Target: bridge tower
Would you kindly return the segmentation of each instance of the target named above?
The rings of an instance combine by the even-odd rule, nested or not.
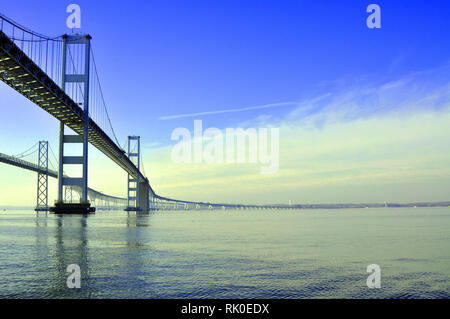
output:
[[[128,136],[128,156],[131,161],[137,168],[136,177],[128,174],[127,189],[128,198],[126,211],[150,211],[150,185],[148,179],[141,180],[140,175],[141,151],[140,140],[140,136]]]
[[[62,213],[69,211],[73,213],[86,213],[95,211],[95,209],[90,207],[88,195],[88,145],[89,123],[89,90],[90,68],[90,43],[91,37],[88,35],[63,35],[62,63],[61,87],[66,93],[72,86],[79,86],[82,90],[81,101],[75,101],[84,107],[84,122],[82,135],[75,134],[69,135],[65,135],[65,125],[61,121],[60,126],[59,157],[58,182],[58,201],[54,210],[55,212]],[[75,187],[81,189],[81,196],[79,204],[71,203],[65,203],[64,196],[64,187]],[[74,65],[70,51],[69,46],[79,46],[74,50],[80,50],[80,45],[84,56],[81,62],[81,70],[77,70]],[[82,177],[70,178],[64,176],[64,165],[80,165],[82,169]],[[75,144],[82,145],[82,154],[79,156],[65,156],[65,144]]]
[[[127,192],[128,196],[127,211],[139,211],[140,185],[141,184],[139,172],[140,170],[140,158],[141,154],[140,143],[140,136],[128,136],[128,156],[129,158],[137,168],[138,172],[136,178],[129,174],[128,175],[128,182],[127,184],[128,190]]]
[[[48,141],[40,141],[38,151],[38,166],[39,170],[37,180],[37,205],[35,211],[49,211],[48,202],[48,145]]]
[[[72,187],[65,187],[64,192],[64,201],[67,203],[72,203],[73,201],[73,191]]]

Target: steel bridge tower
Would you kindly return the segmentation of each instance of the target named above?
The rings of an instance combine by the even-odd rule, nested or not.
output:
[[[127,187],[128,185],[127,195],[128,199],[127,208],[128,211],[139,211],[140,209],[139,205],[140,191],[140,185],[141,183],[140,178],[138,173],[136,179],[128,173],[128,178]],[[137,168],[138,172],[140,171],[140,158],[141,154],[140,141],[140,136],[128,136],[128,156],[129,158]]]
[[[61,212],[67,209],[91,212],[95,210],[90,208],[88,196],[88,145],[89,123],[89,91],[90,69],[90,51],[91,53],[90,43],[91,37],[88,35],[63,35],[62,63],[61,87],[66,93],[71,86],[81,86],[82,90],[82,103],[84,110],[84,130],[83,135],[65,135],[65,125],[61,120],[60,125],[59,158],[58,180],[58,201],[55,208]],[[81,187],[81,196],[79,205],[66,203],[64,197],[64,187]],[[74,45],[81,46],[84,51],[84,58],[81,63],[84,70],[76,70],[72,58],[69,47]],[[77,178],[64,177],[64,165],[81,165],[82,171],[82,176]],[[64,151],[66,144],[75,144],[82,145],[82,154],[79,156],[65,156]]]
[[[48,141],[40,141],[38,149],[38,166],[39,170],[37,180],[37,205],[35,211],[49,211],[48,202],[48,170],[49,172],[48,163]]]
[[[148,179],[141,180],[139,172],[140,172],[141,162],[141,153],[140,136],[128,136],[128,156],[131,162],[136,166],[137,170],[136,174],[136,178],[129,174],[128,173],[127,188],[128,186],[127,195],[128,201],[126,211],[140,211],[147,212],[151,209],[149,196],[150,192],[150,185]]]

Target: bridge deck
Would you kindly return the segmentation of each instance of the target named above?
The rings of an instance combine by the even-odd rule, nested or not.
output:
[[[80,135],[84,135],[84,111],[37,65],[7,36],[4,32],[0,31],[0,79],[11,87]],[[122,149],[116,144],[112,140],[91,118],[89,121],[89,142],[132,176],[138,178],[142,181],[147,181],[147,179],[137,168]],[[183,204],[218,207],[241,208],[242,205],[215,204],[177,200],[159,196],[155,193],[149,183],[149,192],[151,197],[163,201],[179,204]],[[257,207],[255,206],[243,205],[247,207]]]
[[[17,91],[70,128],[78,134],[83,135],[84,127],[84,111],[38,66],[4,33],[0,30],[0,79]],[[143,175],[129,159],[124,151],[120,149],[102,129],[90,118],[89,125],[89,142],[126,171],[135,178],[139,177],[142,181],[147,180]],[[150,194],[154,196],[153,189]]]

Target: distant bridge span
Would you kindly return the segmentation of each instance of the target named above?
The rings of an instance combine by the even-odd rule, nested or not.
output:
[[[42,174],[46,174],[50,177],[57,179],[58,177],[58,172],[50,169],[47,171],[37,165],[36,164],[1,153],[0,154],[0,163],[2,163],[14,166],[31,171]],[[91,199],[100,200],[114,203],[116,206],[126,207],[127,198],[123,198],[107,195],[93,189],[89,188],[88,192]],[[81,188],[74,186],[73,190],[80,194]]]

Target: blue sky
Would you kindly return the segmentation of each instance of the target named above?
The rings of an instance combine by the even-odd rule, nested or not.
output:
[[[65,24],[66,17],[65,8],[71,3],[80,4],[82,11],[82,31],[91,33],[98,67],[112,121],[122,143],[128,134],[142,135],[149,168],[155,165],[151,156],[158,153],[158,146],[164,147],[170,143],[170,133],[177,127],[192,128],[194,117],[165,120],[160,118],[179,114],[209,112],[282,103],[276,107],[201,116],[205,126],[226,127],[256,123],[263,117],[267,125],[284,123],[305,102],[321,96],[328,96],[322,102],[313,104],[303,116],[319,115],[329,103],[339,109],[343,105],[330,102],[348,91],[382,87],[388,83],[414,78],[413,82],[424,95],[439,88],[444,96],[450,52],[448,14],[450,5],[447,1],[358,1],[354,0],[330,1],[75,1],[47,0],[33,1],[19,0],[3,3],[0,10],[5,15],[35,31],[49,35],[57,35],[69,32]],[[8,110],[0,120],[2,152],[15,153],[22,151],[34,140],[47,138],[57,148],[57,123],[37,108],[32,110],[28,102],[0,84],[1,108],[5,109],[14,102],[16,114]],[[356,118],[390,114],[408,95],[408,85],[404,85],[404,90],[394,92],[381,103],[378,95],[360,94],[352,101],[360,106]],[[382,14],[382,29],[371,30],[366,27],[366,7],[372,3],[380,4]],[[424,110],[444,109],[449,105],[445,101],[414,108]],[[18,113],[22,114],[20,119],[25,127],[18,132],[15,120]],[[163,190],[170,195],[184,195],[167,187]],[[255,188],[251,197],[255,201],[259,189]],[[404,106],[401,112],[410,113],[408,107]],[[341,121],[352,120],[347,117],[337,117]],[[15,142],[6,143],[6,136]],[[286,200],[275,196],[272,200]],[[157,181],[164,184],[164,177]]]

